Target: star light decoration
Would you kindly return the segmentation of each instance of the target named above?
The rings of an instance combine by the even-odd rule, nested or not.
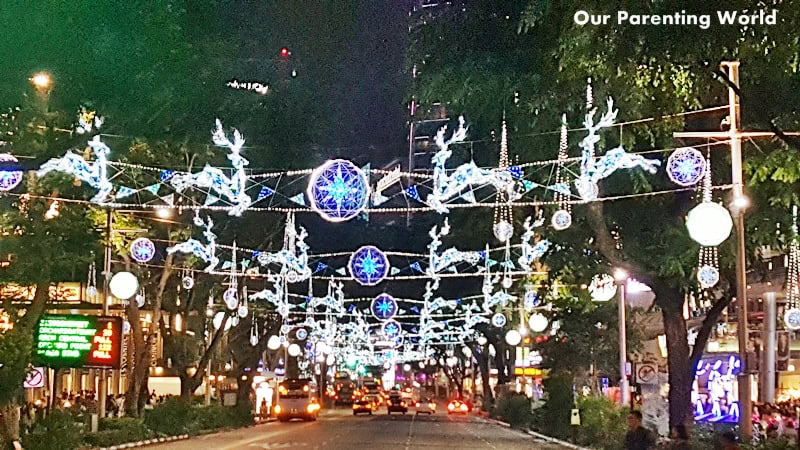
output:
[[[389,320],[384,322],[381,329],[384,335],[391,340],[401,335],[402,329],[401,325],[395,320]]]
[[[507,320],[505,316],[501,313],[497,313],[492,316],[491,321],[492,325],[496,327],[501,328],[506,324]]]
[[[398,310],[397,301],[390,295],[385,293],[378,296],[372,301],[370,309],[374,317],[380,320],[388,320],[395,316]]]
[[[703,178],[706,167],[706,160],[701,152],[693,148],[686,147],[675,150],[668,159],[666,170],[670,180],[679,185],[684,186],[691,186],[696,184]]]
[[[155,246],[151,240],[145,237],[141,237],[134,240],[131,244],[129,249],[131,257],[136,261],[140,263],[146,263],[153,259],[155,255]]]
[[[17,159],[13,155],[6,153],[2,153],[0,156],[0,191],[7,192],[12,190],[19,185],[23,177],[23,172]]]
[[[363,246],[357,250],[351,255],[348,266],[351,275],[355,281],[362,285],[369,286],[375,285],[381,282],[389,272],[390,266],[387,256],[379,248],[372,246]]]
[[[307,195],[310,200],[312,208],[325,219],[332,222],[339,222],[346,221],[355,217],[366,208],[370,194],[369,180],[364,172],[350,161],[338,159],[328,161],[314,171],[311,175],[307,191]]]

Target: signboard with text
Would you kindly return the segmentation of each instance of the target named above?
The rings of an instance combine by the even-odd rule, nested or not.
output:
[[[43,315],[37,325],[35,340],[35,359],[37,363],[55,368],[78,368],[83,367],[120,368],[122,331],[122,319],[118,317],[71,315]]]

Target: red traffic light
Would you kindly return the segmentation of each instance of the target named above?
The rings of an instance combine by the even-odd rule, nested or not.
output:
[[[288,48],[286,47],[284,47],[280,49],[280,56],[285,58],[289,56],[290,53]]]

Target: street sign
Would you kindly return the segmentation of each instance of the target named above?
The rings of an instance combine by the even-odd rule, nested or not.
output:
[[[35,367],[28,371],[23,383],[23,387],[27,389],[37,388],[41,388],[45,386],[45,368],[39,367]]]
[[[636,382],[639,384],[653,384],[657,382],[658,376],[658,369],[657,364],[643,363],[637,365],[636,372]]]
[[[91,367],[120,368],[122,319],[118,317],[73,315],[45,315],[38,321],[35,337],[35,359],[37,363],[54,368],[71,368]]]

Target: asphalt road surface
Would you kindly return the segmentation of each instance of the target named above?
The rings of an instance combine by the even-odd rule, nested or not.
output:
[[[306,450],[319,449],[333,450],[378,449],[423,449],[427,450],[446,449],[450,450],[487,449],[505,450],[526,449],[558,450],[564,447],[541,441],[522,432],[508,429],[473,416],[451,416],[441,413],[430,416],[423,415],[415,416],[412,409],[407,415],[394,414],[390,416],[383,410],[372,416],[361,415],[355,418],[347,409],[324,410],[316,422],[293,421],[288,423],[272,422],[244,429],[206,435],[186,440],[152,446],[147,448],[162,450],[186,450],[217,449],[221,450],[292,449]]]

